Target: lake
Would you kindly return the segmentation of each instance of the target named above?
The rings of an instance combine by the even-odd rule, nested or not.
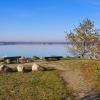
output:
[[[47,45],[40,44],[42,45],[37,44],[39,45],[31,44],[27,44],[29,45],[23,44],[25,45],[0,45],[0,57],[7,56],[23,56],[28,57],[37,56],[41,57],[48,56],[71,56],[72,54],[68,48],[69,48],[69,46],[65,44],[57,44],[49,45],[45,44]]]

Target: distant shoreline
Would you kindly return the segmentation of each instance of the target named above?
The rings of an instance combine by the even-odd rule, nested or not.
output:
[[[28,44],[33,44],[40,45],[38,44],[47,45],[60,44],[70,44],[70,42],[0,42],[0,45],[19,45],[23,44],[21,45]]]

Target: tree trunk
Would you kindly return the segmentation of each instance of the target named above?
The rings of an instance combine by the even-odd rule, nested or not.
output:
[[[84,58],[84,54],[81,54],[80,58]]]

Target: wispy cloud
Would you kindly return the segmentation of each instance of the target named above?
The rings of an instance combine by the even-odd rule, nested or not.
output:
[[[82,2],[83,2],[88,5],[88,7],[92,10],[91,13],[94,14],[96,15],[94,16],[98,15],[96,16],[100,15],[100,0],[78,0]]]
[[[100,0],[88,0],[89,3],[95,6],[100,6]]]
[[[78,0],[79,2],[83,2],[84,3],[92,6],[93,7],[97,7],[95,6],[100,7],[100,0]]]

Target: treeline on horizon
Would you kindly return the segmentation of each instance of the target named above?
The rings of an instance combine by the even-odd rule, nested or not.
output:
[[[70,44],[70,42],[0,42],[0,45],[11,45],[24,44]]]
[[[11,45],[24,44],[71,44],[71,42],[0,42],[0,45]],[[81,44],[83,43],[81,42],[77,42]],[[96,42],[95,41],[95,43],[96,43]]]

